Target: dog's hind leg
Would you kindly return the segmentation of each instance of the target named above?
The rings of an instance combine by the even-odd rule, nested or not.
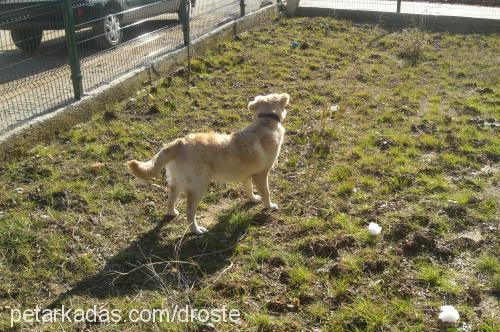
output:
[[[189,226],[192,233],[197,234],[202,234],[207,232],[206,228],[199,226],[196,221],[196,213],[197,207],[202,197],[206,187],[202,188],[196,188],[196,190],[189,190],[186,192],[187,196],[187,221]]]
[[[167,215],[176,217],[179,213],[175,208],[176,201],[179,193],[179,191],[178,187],[174,184],[170,185],[169,184],[169,189],[167,207]]]
[[[275,210],[279,209],[278,208],[277,204],[271,202],[270,198],[270,194],[268,180],[269,172],[267,171],[254,175],[253,180],[258,190],[262,197],[265,207],[269,209]]]
[[[253,187],[252,180],[253,179],[249,178],[243,182],[242,183],[243,189],[249,201],[256,203],[261,201],[261,197],[259,195],[255,195],[253,191]]]

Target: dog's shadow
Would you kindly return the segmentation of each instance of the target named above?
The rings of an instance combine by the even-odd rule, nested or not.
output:
[[[264,210],[250,216],[249,223],[231,224],[231,216],[237,211],[248,210],[253,204],[245,204],[221,213],[215,226],[207,233],[198,236],[190,235],[180,236],[173,240],[162,241],[161,230],[167,223],[172,222],[172,218],[166,217],[159,221],[153,229],[143,235],[133,244],[113,256],[99,272],[80,281],[50,304],[48,307],[57,307],[66,299],[75,295],[80,295],[100,299],[135,294],[143,290],[187,289],[194,287],[204,278],[218,273],[231,264],[231,257],[238,241],[243,237],[249,225],[261,224],[270,220],[270,214]]]

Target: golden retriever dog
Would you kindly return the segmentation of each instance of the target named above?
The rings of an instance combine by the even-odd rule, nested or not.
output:
[[[290,95],[283,93],[255,97],[248,105],[248,109],[253,115],[253,122],[241,131],[232,134],[206,133],[195,133],[179,138],[164,146],[151,160],[144,162],[133,160],[128,162],[128,167],[134,175],[141,179],[146,179],[159,176],[166,166],[169,192],[167,207],[167,215],[174,216],[178,215],[175,205],[179,193],[185,192],[187,200],[187,220],[191,231],[196,234],[201,234],[207,231],[204,227],[198,226],[196,219],[196,213],[197,207],[204,193],[212,181],[224,183],[231,182],[241,182],[245,193],[248,199],[253,202],[258,202],[262,200],[266,208],[275,210],[279,207],[271,201],[268,181],[269,173],[275,164],[283,141],[285,130],[281,124],[287,113],[285,109],[289,102]],[[254,183],[261,196],[254,194],[253,188]]]

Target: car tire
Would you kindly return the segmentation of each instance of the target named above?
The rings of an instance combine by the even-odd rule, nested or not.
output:
[[[23,28],[21,29],[13,29],[10,31],[11,37],[16,47],[25,52],[31,53],[37,50],[42,40],[43,30],[38,28]]]
[[[98,47],[106,49],[119,45],[123,41],[122,18],[120,14],[118,14],[121,10],[110,7],[104,10],[104,17],[94,29],[95,40]]]

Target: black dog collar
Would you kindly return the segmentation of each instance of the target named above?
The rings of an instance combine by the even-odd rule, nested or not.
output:
[[[258,115],[258,118],[269,118],[274,120],[278,122],[281,122],[281,120],[279,116],[277,114],[273,113],[262,113]]]

